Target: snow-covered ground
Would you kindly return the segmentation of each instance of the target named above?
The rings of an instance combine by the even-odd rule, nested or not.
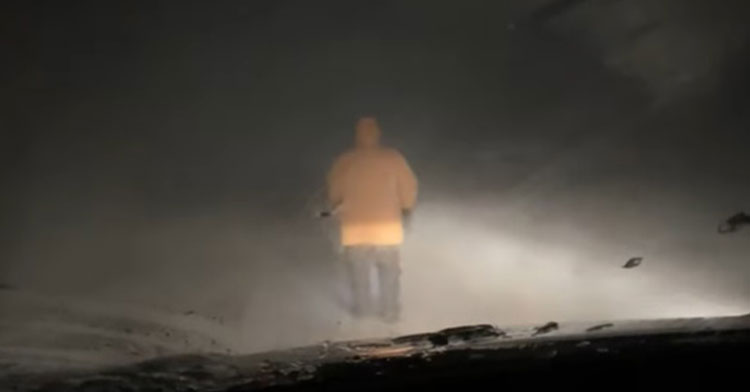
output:
[[[258,239],[246,226],[227,226],[214,229],[215,238],[200,239],[208,222],[201,220],[149,232],[153,243],[163,242],[163,238],[185,238],[190,251],[207,253],[219,247],[230,256],[215,258],[205,265],[186,257],[164,257],[162,261],[146,257],[143,265],[116,276],[104,276],[100,290],[83,287],[61,296],[34,289],[0,290],[0,365],[2,372],[37,371],[127,363],[171,354],[209,352],[245,354],[334,341],[403,335],[468,324],[489,323],[501,326],[536,325],[553,320],[561,323],[739,315],[748,313],[748,297],[744,295],[742,281],[748,269],[741,263],[749,249],[745,230],[732,236],[719,236],[714,229],[716,211],[707,211],[689,218],[693,228],[675,235],[665,234],[679,205],[665,208],[646,222],[616,210],[604,220],[575,211],[578,205],[561,196],[552,201],[537,199],[530,205],[545,218],[540,220],[515,206],[452,203],[445,200],[426,200],[419,208],[403,254],[403,319],[392,326],[375,320],[350,319],[344,308],[346,293],[344,281],[337,275],[337,259],[319,226],[271,227]],[[630,271],[620,267],[631,256],[644,256],[643,265]],[[568,202],[568,212],[554,217],[553,207]],[[285,236],[294,247],[269,240]],[[720,258],[723,268],[715,268],[714,258]],[[61,283],[72,278],[59,274]]]
[[[183,314],[139,308],[131,305],[98,301],[94,298],[77,298],[52,296],[12,289],[0,290],[0,377],[21,373],[41,373],[68,370],[78,370],[131,363],[161,356],[185,353],[230,353],[227,329],[217,321],[208,319],[196,314]]]

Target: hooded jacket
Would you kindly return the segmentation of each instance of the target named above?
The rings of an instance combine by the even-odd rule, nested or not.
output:
[[[369,245],[376,246],[390,246],[402,244],[403,240],[402,210],[412,210],[416,202],[417,190],[417,181],[407,161],[397,150],[380,146],[380,130],[374,118],[363,118],[358,121],[356,128],[356,143],[355,148],[344,153],[335,161],[328,175],[328,191],[329,201],[335,209],[341,225],[341,245],[346,246]]]

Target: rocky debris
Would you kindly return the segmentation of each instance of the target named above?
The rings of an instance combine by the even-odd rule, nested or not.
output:
[[[424,344],[425,342],[429,342],[429,338],[435,334],[433,333],[423,333],[419,334],[406,335],[392,339],[393,344]]]
[[[586,329],[586,332],[592,332],[599,331],[605,329],[610,328],[614,326],[614,324],[610,323],[604,323],[606,324],[602,324],[596,325]]]
[[[552,321],[547,323],[542,326],[538,327],[536,327],[533,336],[537,336],[539,335],[546,334],[559,329],[559,324],[556,322]]]
[[[353,342],[335,346],[341,351],[347,352],[350,359],[352,354],[361,358],[385,358],[406,357],[419,353],[428,356],[432,353],[443,351],[450,346],[461,347],[462,345],[485,341],[490,341],[502,337],[507,337],[505,332],[491,325],[471,325],[444,329],[436,332],[407,335],[387,340],[365,341]],[[331,350],[330,345],[324,344],[319,359],[329,359]]]
[[[731,233],[738,231],[741,227],[750,224],[750,216],[744,212],[740,212],[727,219],[719,225],[718,232],[722,234]]]
[[[622,268],[626,269],[630,269],[635,268],[641,265],[644,258],[642,257],[632,257],[624,264]]]
[[[450,344],[459,344],[465,342],[474,342],[478,340],[489,339],[493,339],[506,336],[505,332],[489,324],[466,326],[444,329],[437,332],[411,335],[395,338],[391,341],[395,344],[411,344],[420,345],[429,344],[433,346],[444,346]]]
[[[439,331],[439,333],[448,336],[450,340],[468,341],[472,341],[480,339],[502,337],[506,335],[505,332],[489,324],[481,324],[483,325],[467,326],[450,328]]]

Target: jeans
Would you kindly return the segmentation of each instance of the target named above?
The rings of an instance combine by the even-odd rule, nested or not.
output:
[[[394,322],[398,320],[400,313],[400,279],[401,271],[400,267],[399,248],[395,246],[352,246],[344,248],[344,253],[347,277],[350,284],[352,296],[352,313],[357,317],[376,315],[389,322]],[[374,269],[377,273],[377,291],[373,297],[370,275]]]

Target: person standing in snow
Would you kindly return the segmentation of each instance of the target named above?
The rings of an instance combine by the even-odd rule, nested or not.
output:
[[[375,118],[363,117],[356,123],[356,144],[354,148],[344,153],[336,159],[328,175],[328,201],[340,224],[340,243],[343,249],[348,280],[351,286],[353,299],[352,313],[358,317],[376,314],[388,323],[397,321],[400,314],[400,248],[404,239],[404,218],[408,218],[415,206],[418,186],[415,176],[406,160],[397,150],[380,145],[380,129]],[[373,269],[377,271],[378,283],[377,297],[373,298],[370,285],[370,274]]]

